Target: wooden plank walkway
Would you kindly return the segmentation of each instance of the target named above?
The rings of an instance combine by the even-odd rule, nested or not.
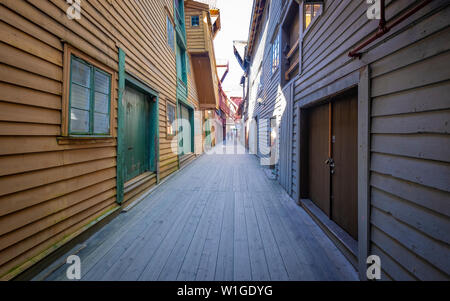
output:
[[[357,280],[357,274],[350,264],[314,222],[286,193],[276,181],[268,179],[254,155],[209,155],[205,154],[161,185],[149,196],[129,211],[121,214],[84,243],[86,247],[77,254],[81,258],[82,280]],[[46,280],[66,280],[66,264],[47,275]]]

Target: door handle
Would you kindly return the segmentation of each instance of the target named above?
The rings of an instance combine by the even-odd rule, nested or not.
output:
[[[333,159],[334,158],[329,158],[323,162],[327,165],[329,165],[331,167],[335,167],[335,163]]]
[[[335,160],[334,162],[333,158],[327,158],[329,159],[325,160],[325,164],[328,165],[329,165],[330,169],[330,173],[332,176],[335,172]]]

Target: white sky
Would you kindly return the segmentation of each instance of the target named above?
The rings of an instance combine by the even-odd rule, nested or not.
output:
[[[220,8],[221,20],[221,28],[214,41],[216,59],[218,64],[229,62],[230,68],[229,72],[223,84],[223,88],[229,97],[232,96],[242,96],[242,88],[239,83],[242,76],[243,72],[236,59],[233,52],[233,40],[247,40],[253,0],[216,0],[216,5],[219,10]],[[220,68],[219,71],[219,78],[223,73],[224,69]]]

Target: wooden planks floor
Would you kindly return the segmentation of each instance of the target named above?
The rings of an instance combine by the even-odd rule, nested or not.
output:
[[[268,179],[254,155],[209,155],[205,154],[157,188],[154,192],[128,212],[124,212],[86,241],[83,248],[77,254],[81,259],[82,280],[357,280],[357,274],[350,264],[306,213],[290,199],[276,181]],[[66,280],[67,264],[62,266],[38,279],[53,280]]]

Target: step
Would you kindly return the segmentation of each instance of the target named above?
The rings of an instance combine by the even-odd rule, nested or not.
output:
[[[357,270],[358,268],[358,242],[333,221],[316,205],[312,201],[308,199],[301,199],[299,203],[305,210],[313,219],[325,233],[333,242],[353,266]]]
[[[124,184],[124,194],[126,194],[131,191],[140,186],[146,182],[156,177],[156,174],[153,172],[146,172],[130,180]]]

